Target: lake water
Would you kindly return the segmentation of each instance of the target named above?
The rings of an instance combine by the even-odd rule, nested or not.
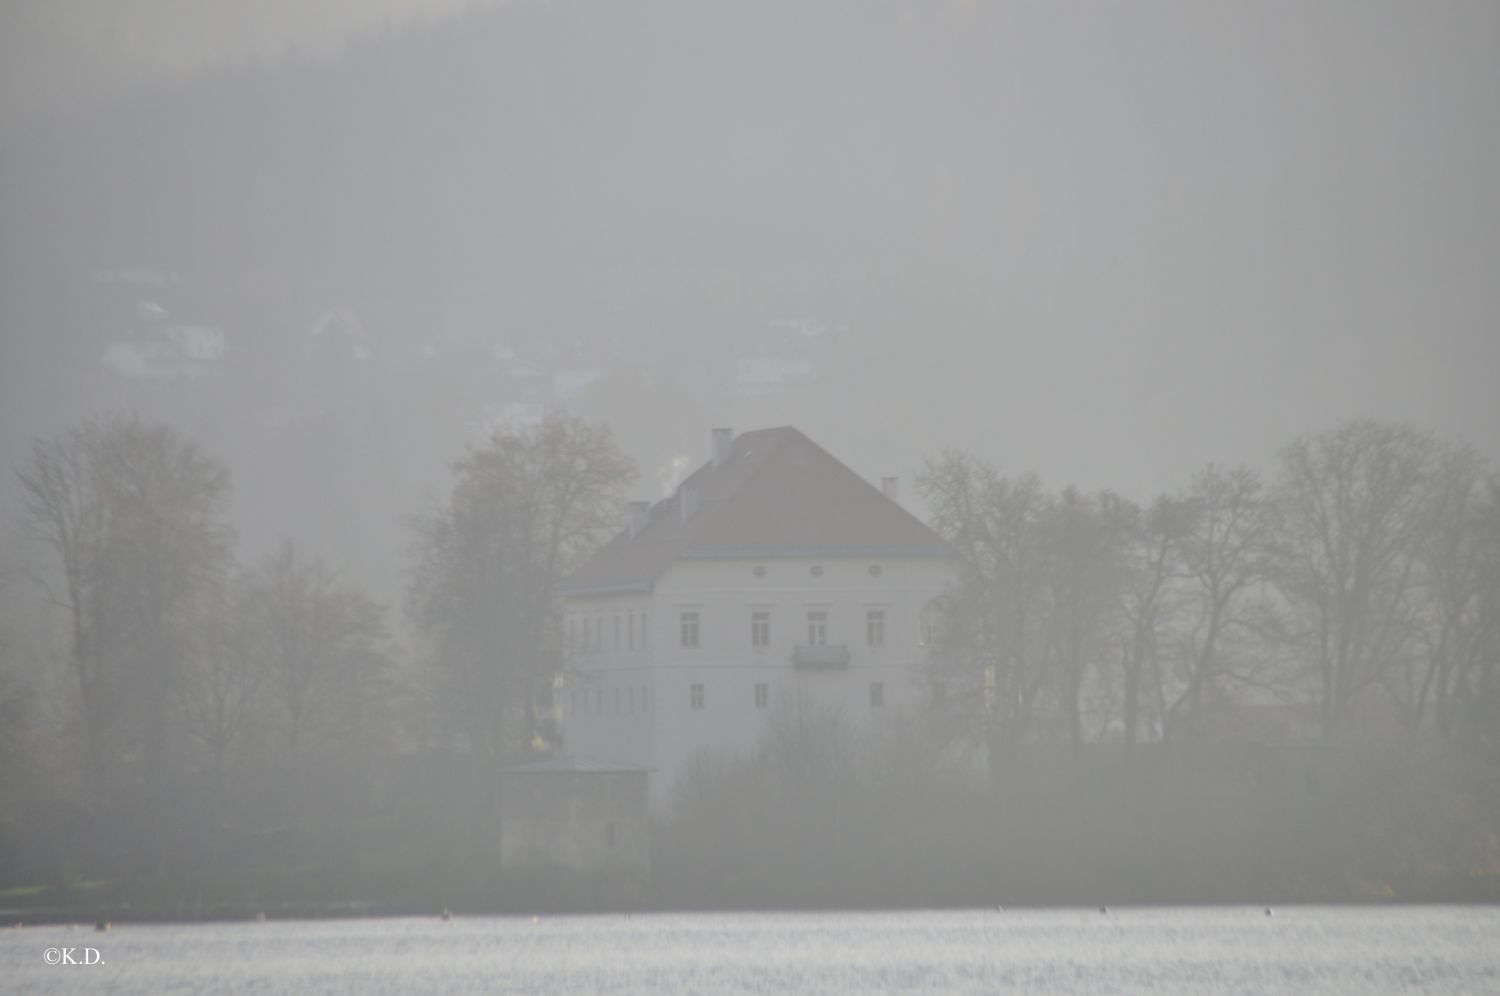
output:
[[[1500,907],[1284,907],[1267,918],[1262,908],[935,911],[677,914],[341,920],[179,925],[121,925],[106,933],[54,925],[0,931],[0,993],[238,994],[699,993],[1043,992],[1052,993],[1500,993]],[[48,948],[73,948],[74,961],[90,960],[86,947],[96,948],[98,964],[48,965]]]

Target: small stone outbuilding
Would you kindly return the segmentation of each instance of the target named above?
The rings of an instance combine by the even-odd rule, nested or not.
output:
[[[574,757],[558,757],[506,767],[501,771],[501,868],[556,867],[584,873],[607,872],[647,878],[650,868],[648,793],[649,769],[639,766]]]

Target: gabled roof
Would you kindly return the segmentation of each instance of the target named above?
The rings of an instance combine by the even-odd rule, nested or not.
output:
[[[627,530],[609,541],[561,585],[562,594],[583,595],[648,589],[675,561],[697,559],[751,559],[800,556],[947,557],[953,552],[932,530],[793,427],[746,432],[733,440],[721,467],[707,462],[684,481],[675,494],[653,505],[648,524],[633,538]],[[681,502],[698,505],[684,521]]]

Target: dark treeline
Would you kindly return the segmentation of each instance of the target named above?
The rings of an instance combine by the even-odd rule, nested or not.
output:
[[[1300,705],[1326,737],[1362,723],[1390,723],[1414,734],[1431,732],[1479,754],[1493,754],[1500,725],[1497,598],[1500,566],[1500,484],[1477,453],[1406,426],[1359,419],[1285,447],[1279,475],[1268,485],[1246,468],[1206,467],[1183,490],[1140,506],[1111,493],[1049,492],[1034,477],[1011,477],[958,453],[931,462],[922,483],[938,528],[962,552],[966,573],[952,603],[953,666],[975,682],[957,702],[984,704],[974,717],[996,757],[1037,739],[1056,739],[1076,748],[1086,742],[1120,742],[1126,751],[1142,741],[1183,739],[1211,723],[1217,710],[1255,703]]]
[[[1273,479],[1213,466],[1143,508],[1109,492],[1056,491],[958,452],[931,459],[920,485],[961,566],[943,611],[928,618],[933,703],[856,735],[841,715],[774,710],[763,748],[751,757],[700,757],[655,830],[652,889],[631,901],[682,905],[897,904],[1494,897],[1500,824],[1500,485],[1476,453],[1405,425],[1359,420],[1291,442]],[[604,427],[559,416],[526,433],[498,435],[454,464],[448,497],[407,520],[407,597],[401,614],[376,603],[317,552],[291,544],[242,564],[228,520],[229,470],[176,432],[131,417],[90,420],[38,443],[14,474],[22,510],[0,597],[0,886],[13,904],[68,910],[127,901],[154,916],[246,912],[265,905],[355,902],[402,908],[596,903],[620,899],[562,874],[506,882],[497,869],[495,767],[566,748],[550,702],[561,659],[552,595],[559,580],[608,535],[635,474]]]
[[[1500,482],[1474,452],[1408,426],[1360,419],[1288,444],[1269,483],[1246,468],[1205,467],[1181,490],[1140,506],[1110,492],[1051,491],[1032,475],[1010,475],[963,452],[930,459],[920,483],[936,526],[962,555],[962,576],[947,601],[941,651],[933,656],[935,700],[931,713],[857,737],[835,716],[785,714],[758,758],[707,758],[681,789],[664,885],[710,902],[871,903],[1328,900],[1495,896],[1500,845]]]
[[[5,576],[0,696],[5,722],[0,768],[0,885],[83,889],[72,902],[141,895],[180,915],[183,902],[253,904],[265,896],[324,902],[372,894],[409,898],[431,872],[432,888],[489,857],[493,824],[486,770],[555,746],[559,735],[545,706],[559,662],[550,602],[558,580],[607,535],[633,473],[607,430],[560,416],[523,435],[499,435],[455,465],[451,500],[410,519],[409,628],[318,554],[289,541],[256,562],[239,563],[227,510],[231,481],[226,467],[172,430],[130,417],[90,420],[38,443],[15,474],[22,514]],[[385,871],[410,877],[394,886]]]

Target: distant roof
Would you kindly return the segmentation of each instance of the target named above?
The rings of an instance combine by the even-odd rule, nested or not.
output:
[[[636,765],[570,756],[559,756],[527,763],[507,765],[502,769],[508,773],[561,773],[565,772],[584,773],[615,773],[646,772],[652,769]]]
[[[675,494],[651,507],[649,523],[633,538],[627,529],[607,543],[560,586],[563,594],[582,595],[648,589],[675,561],[695,559],[747,559],[808,556],[952,557],[953,550],[926,525],[793,427],[781,427],[744,433],[733,440],[722,466],[707,462],[684,481]],[[683,522],[680,504],[689,492],[696,494],[697,510]]]

